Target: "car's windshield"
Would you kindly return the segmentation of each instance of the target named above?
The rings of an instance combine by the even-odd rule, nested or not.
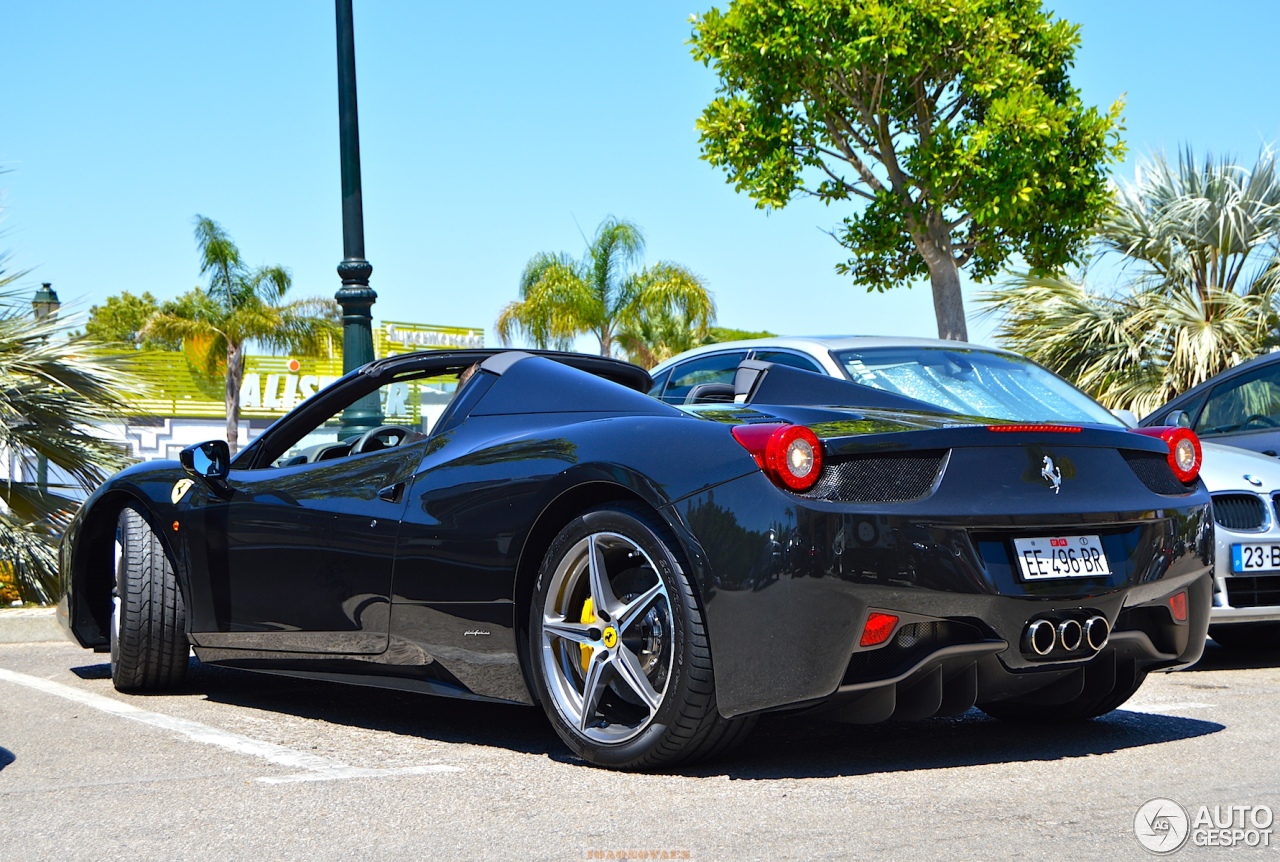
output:
[[[1123,426],[1109,411],[1056,375],[1018,356],[964,348],[890,347],[835,352],[835,357],[852,381],[937,405],[968,415],[1028,422],[1082,422]]]

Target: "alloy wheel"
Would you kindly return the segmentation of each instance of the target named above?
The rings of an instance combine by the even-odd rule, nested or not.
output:
[[[593,532],[570,547],[557,563],[548,588],[542,614],[541,657],[549,694],[564,721],[595,743],[615,744],[634,738],[651,724],[670,685],[675,648],[670,595],[653,561],[635,541],[617,532]]]

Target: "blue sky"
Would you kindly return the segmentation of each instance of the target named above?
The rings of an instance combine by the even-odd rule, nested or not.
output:
[[[649,258],[679,261],[707,279],[725,326],[790,333],[936,334],[927,284],[875,295],[833,272],[843,250],[825,233],[842,214],[807,200],[766,215],[699,157],[694,122],[714,91],[714,76],[688,56],[689,16],[710,6],[695,2],[488,4],[354,0],[367,249],[379,298],[374,317],[487,328],[516,293],[519,273],[530,256],[542,250],[581,253],[586,235],[609,213],[636,221],[647,233]],[[191,220],[197,212],[220,220],[252,263],[282,263],[293,270],[297,295],[331,295],[339,284],[334,268],[342,256],[333,8],[331,2],[87,2],[0,0],[0,159],[7,269],[32,269],[23,287],[47,281],[82,310],[124,289],[169,298],[199,283]],[[1132,177],[1134,160],[1152,149],[1228,152],[1250,165],[1262,144],[1280,142],[1280,53],[1274,50],[1280,6],[1268,0],[1198,2],[1050,0],[1048,8],[1083,27],[1073,80],[1088,103],[1105,106],[1124,95],[1129,157],[1116,176]],[[969,303],[971,338],[989,341],[990,322],[976,321]]]

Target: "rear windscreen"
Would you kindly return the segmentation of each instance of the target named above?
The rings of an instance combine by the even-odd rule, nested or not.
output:
[[[835,357],[852,381],[933,404],[967,415],[1028,422],[1083,422],[1124,427],[1108,410],[1058,376],[1019,356],[964,348],[890,347],[836,352]]]

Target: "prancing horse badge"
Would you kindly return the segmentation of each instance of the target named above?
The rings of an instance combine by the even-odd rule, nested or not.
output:
[[[1052,458],[1048,456],[1044,456],[1041,472],[1041,476],[1047,480],[1052,488],[1056,496],[1060,491],[1062,478],[1060,469],[1055,466]]]

